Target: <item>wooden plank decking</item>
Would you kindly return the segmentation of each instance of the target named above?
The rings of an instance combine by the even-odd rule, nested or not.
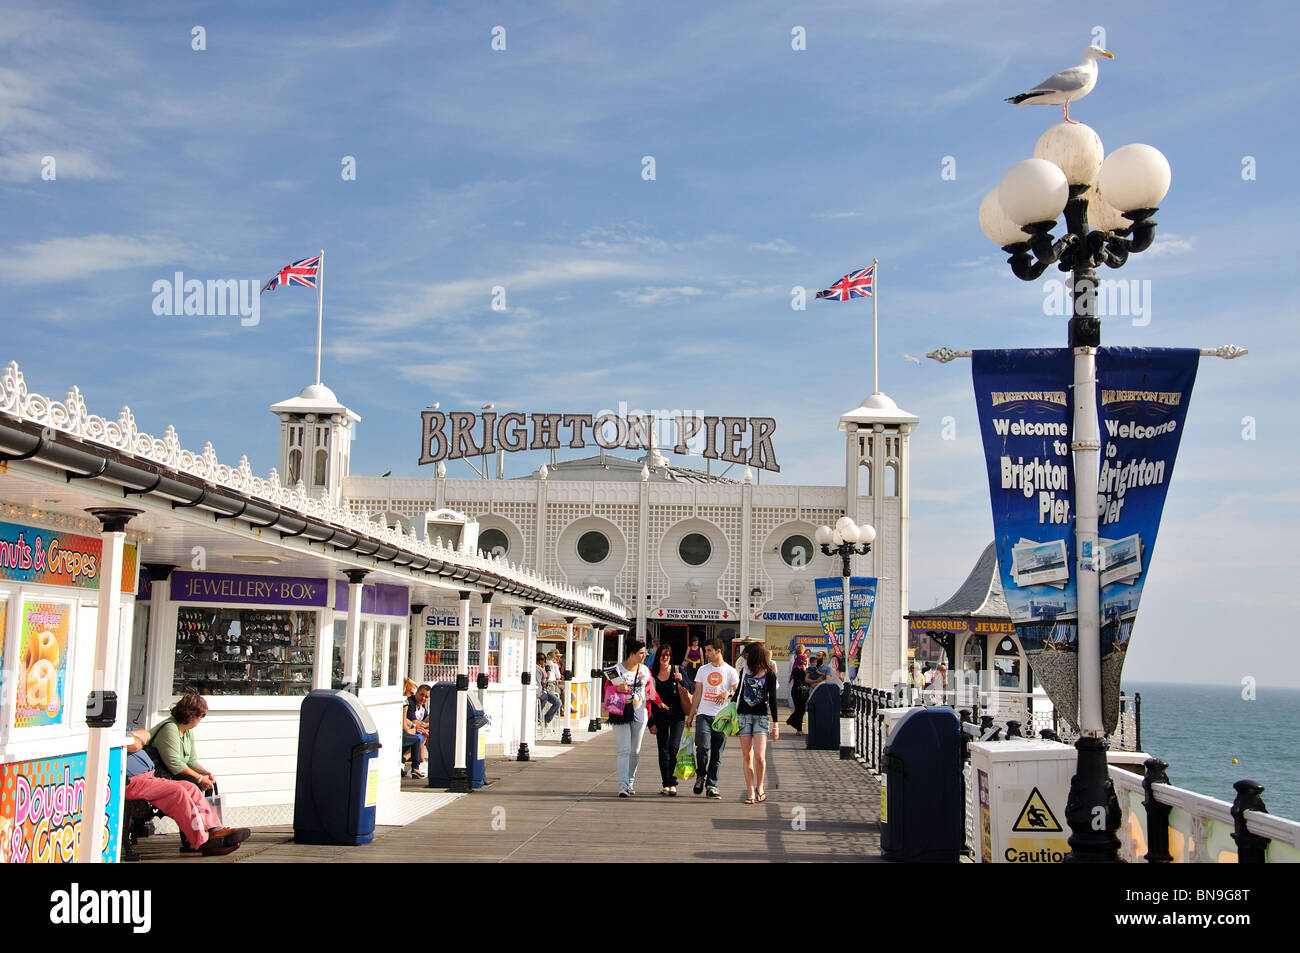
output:
[[[721,801],[694,796],[687,781],[676,798],[660,796],[653,735],[645,736],[635,798],[619,800],[613,733],[608,730],[560,755],[522,763],[506,760],[488,761],[489,785],[403,827],[379,827],[373,843],[357,847],[296,845],[289,827],[258,829],[238,851],[221,859],[179,854],[177,835],[143,838],[139,846],[143,862],[226,863],[596,862],[645,861],[681,862],[879,861],[880,790],[871,775],[857,762],[841,762],[836,751],[806,751],[802,739],[786,735],[769,747],[766,803],[746,806],[737,738],[729,739],[720,776]],[[406,791],[429,790],[408,780]]]

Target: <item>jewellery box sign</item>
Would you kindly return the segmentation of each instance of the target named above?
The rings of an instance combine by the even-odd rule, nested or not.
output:
[[[327,580],[293,577],[265,576],[177,571],[170,575],[171,597],[174,601],[203,603],[322,607],[327,605],[328,586]]]

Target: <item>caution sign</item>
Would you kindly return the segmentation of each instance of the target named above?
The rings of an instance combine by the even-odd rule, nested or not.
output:
[[[1063,829],[1038,789],[1034,787],[1012,828],[1013,832],[1028,833],[1060,833]]]

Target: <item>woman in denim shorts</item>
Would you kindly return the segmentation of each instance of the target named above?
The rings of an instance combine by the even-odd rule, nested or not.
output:
[[[774,742],[778,739],[777,678],[765,645],[760,642],[753,642],[745,647],[737,705],[743,770],[748,793],[745,804],[761,803],[767,799],[764,788],[766,745],[768,734]]]

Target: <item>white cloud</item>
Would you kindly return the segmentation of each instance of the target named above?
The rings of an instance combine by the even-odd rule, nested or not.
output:
[[[82,278],[96,272],[171,264],[191,253],[186,245],[160,238],[138,238],[126,235],[97,234],[88,236],[58,238],[22,245],[0,257],[0,274],[9,280],[24,283],[39,283]]]
[[[1173,234],[1162,234],[1158,232],[1154,242],[1143,254],[1149,257],[1167,257],[1184,254],[1194,249],[1194,240]]]
[[[704,294],[701,289],[691,286],[679,286],[675,287],[650,287],[628,290],[616,290],[615,294],[620,298],[641,305],[653,305],[678,302],[684,299],[689,299]]]
[[[752,250],[757,251],[770,251],[784,254],[795,253],[797,249],[783,239],[779,238],[768,242],[760,243],[755,243],[751,245]]]

